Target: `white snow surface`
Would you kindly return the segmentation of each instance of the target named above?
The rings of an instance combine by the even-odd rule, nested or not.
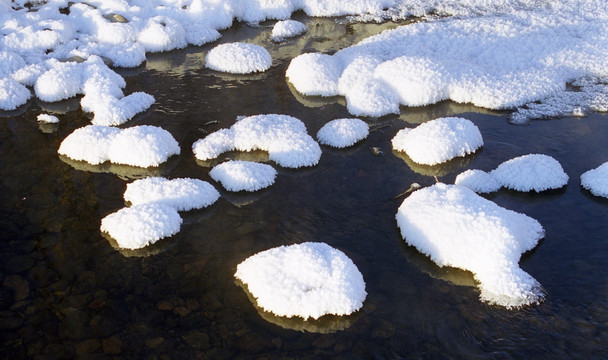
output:
[[[581,175],[581,184],[585,189],[590,190],[592,194],[596,196],[600,196],[608,198],[608,162],[607,162],[594,169],[587,171]]]
[[[231,160],[215,166],[209,173],[212,178],[222,184],[225,189],[231,191],[246,191],[253,192],[270,186],[274,183],[277,172],[271,165],[248,161]]]
[[[273,27],[271,34],[271,39],[274,41],[281,41],[287,38],[294,37],[304,33],[307,31],[306,25],[301,22],[294,20],[283,20],[277,22]]]
[[[209,183],[203,180],[186,178],[179,178],[170,180],[160,177],[149,177],[151,178],[140,179],[128,184],[125,192],[123,196],[125,200],[133,205],[146,204],[161,204],[170,206],[179,211],[187,211],[206,207],[216,202],[220,196],[219,192]]]
[[[608,107],[605,85],[608,79],[608,8],[603,0],[569,0],[558,2],[520,1],[516,2],[496,1],[473,2],[437,1],[398,1],[395,7],[384,12],[386,16],[426,15],[430,10],[443,15],[457,14],[458,16],[436,19],[405,25],[366,39],[355,45],[331,55],[308,53],[294,58],[287,71],[287,78],[301,94],[328,96],[341,95],[346,97],[348,110],[355,115],[377,116],[397,112],[399,104],[410,106],[421,106],[447,99],[493,109],[512,108],[529,104],[534,109],[516,116],[518,121],[532,117],[542,117],[545,109],[531,105],[534,101],[548,99],[552,105],[548,110],[554,112],[564,104],[572,109],[570,97],[577,97],[583,106],[592,109]],[[583,78],[594,79],[583,97],[574,91],[564,92],[567,83]],[[351,67],[367,69],[357,74],[358,86],[335,86],[344,77],[352,77],[347,70]],[[599,102],[595,94],[603,94]]]
[[[464,186],[472,190],[477,193],[489,193],[497,191],[503,186],[494,176],[487,172],[481,170],[473,169],[469,169],[458,175],[455,180],[456,185]]]
[[[511,308],[537,303],[545,297],[541,286],[534,278],[520,268],[518,264],[521,254],[534,248],[544,235],[544,230],[539,222],[523,214],[505,209],[462,186],[438,183],[432,186],[415,191],[404,200],[396,215],[397,223],[406,242],[428,256],[439,266],[451,266],[471,271],[479,283],[480,297],[483,301]]]
[[[249,292],[256,298],[258,307],[279,316],[309,318],[317,319],[325,314],[348,315],[360,309],[366,297],[365,284],[363,277],[353,262],[342,252],[324,243],[308,242],[274,248],[253,255],[238,265],[235,277],[247,285]]]
[[[37,121],[47,123],[59,123],[59,119],[55,116],[48,114],[39,114],[37,117]]]
[[[205,59],[207,67],[217,71],[240,74],[247,74],[257,72],[262,72],[268,69],[272,64],[272,59],[270,54],[264,47],[250,43],[236,42],[218,45],[209,51]]]
[[[0,78],[0,110],[14,110],[18,107],[26,103],[30,99],[31,95],[30,91],[26,87],[20,83],[16,81],[11,78]]]
[[[479,129],[469,120],[463,118],[451,117],[446,117],[429,121],[422,124],[413,129],[406,128],[399,131],[391,141],[394,150],[406,152],[409,157],[416,163],[428,165],[434,165],[448,161],[456,157],[461,157],[474,152],[483,145],[483,140]]]
[[[369,128],[368,124],[361,120],[356,118],[343,118],[333,120],[324,125],[317,133],[317,137],[320,143],[323,144],[338,148],[343,148],[351,146],[367,137],[369,133]]]
[[[58,150],[59,154],[64,155],[74,160],[85,161],[94,165],[109,161],[113,163],[142,167],[158,166],[171,156],[180,154],[179,145],[169,132],[159,127],[144,125],[121,129],[99,125],[89,125],[76,130],[63,140]]]
[[[495,169],[490,174],[501,183],[503,187],[523,192],[532,191],[540,192],[545,190],[561,188],[567,184],[569,178],[558,161],[550,156],[542,154],[528,154],[508,160],[502,163]]]
[[[176,234],[180,229],[182,220],[177,211],[174,207],[162,204],[144,204],[123,208],[107,216],[101,220],[101,231],[109,234],[118,243],[119,247],[127,249],[138,249],[154,243],[162,238]]]
[[[269,152],[269,158],[283,167],[296,168],[316,165],[320,159],[321,151],[318,143],[308,135],[304,123],[298,119],[287,115],[273,114],[266,114],[246,117],[237,121],[231,128],[218,130],[195,142],[192,147],[196,158],[203,161],[215,158],[224,152],[233,150],[244,151],[263,150]]]

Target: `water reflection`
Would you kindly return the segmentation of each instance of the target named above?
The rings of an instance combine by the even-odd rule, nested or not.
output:
[[[426,176],[442,177],[451,174],[462,171],[465,168],[483,151],[479,150],[474,153],[461,157],[457,157],[443,163],[435,165],[431,165],[419,164],[413,161],[405,152],[393,150],[393,155],[402,160],[408,165],[411,170],[419,174]]]
[[[96,166],[85,161],[75,160],[63,155],[58,155],[59,159],[65,163],[71,166],[75,169],[81,171],[97,173],[110,173],[115,175],[121,179],[126,180],[140,179],[148,177],[166,177],[177,165],[179,161],[179,156],[171,156],[167,161],[157,167],[149,167],[145,168],[119,164],[115,164],[110,162],[105,162]]]

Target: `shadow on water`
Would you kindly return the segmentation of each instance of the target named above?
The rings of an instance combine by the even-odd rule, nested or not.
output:
[[[214,164],[233,158],[268,162],[266,153],[226,153],[217,160],[198,163],[191,151],[192,143],[214,131],[232,126],[238,116],[271,113],[287,114],[302,119],[313,138],[322,125],[335,118],[350,117],[341,98],[309,98],[298,95],[283,76],[291,58],[305,51],[334,52],[395,24],[347,24],[335,19],[308,18],[300,13],[293,17],[306,23],[310,31],[301,37],[274,44],[269,38],[271,22],[255,27],[237,23],[216,43],[160,54],[149,54],[147,64],[136,69],[119,69],[128,84],[124,92],[145,91],[157,98],[154,107],[131,120],[128,125],[157,125],[172,133],[183,152],[159,169],[125,169],[107,164],[97,167],[75,164],[56,155],[60,143],[71,131],[90,122],[78,107],[78,98],[55,104],[30,103],[0,120],[0,358],[249,358],[559,358],[605,358],[608,353],[608,283],[607,202],[579,188],[580,174],[608,160],[604,152],[608,129],[606,115],[534,121],[526,126],[509,125],[506,112],[492,112],[469,105],[445,102],[422,108],[401,108],[401,114],[368,121],[372,125],[381,125],[362,142],[342,151],[323,146],[319,165],[303,169],[284,169],[271,162],[278,172],[275,184],[262,192],[247,194],[222,192],[222,198],[207,209],[180,214],[184,220],[180,233],[138,253],[118,252],[99,230],[102,217],[124,206],[123,194],[128,180],[145,176],[192,177],[213,182],[207,174]],[[544,153],[558,159],[570,177],[569,186],[549,193],[525,194],[503,190],[486,196],[499,205],[538,219],[546,231],[545,239],[519,262],[522,268],[540,282],[548,294],[544,303],[512,311],[481,302],[471,274],[457,269],[441,268],[403,242],[394,218],[401,201],[393,198],[415,182],[428,187],[437,175],[447,184],[465,169],[491,170],[507,159],[530,153]],[[365,278],[368,295],[362,309],[351,317],[322,319],[320,323],[272,318],[260,313],[233,279],[237,265],[251,255],[269,248],[306,241],[322,241],[343,251],[358,267]],[[483,150],[436,168],[420,168],[393,153],[390,141],[405,123],[416,124],[442,116],[462,116],[476,123],[484,138]],[[251,78],[219,75],[204,68],[204,55],[217,43],[243,40],[264,45],[275,59],[267,73]],[[35,118],[42,112],[59,113],[60,123],[53,129],[42,131]]]

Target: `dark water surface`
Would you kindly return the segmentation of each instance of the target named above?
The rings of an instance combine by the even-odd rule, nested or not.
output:
[[[491,112],[474,106],[445,102],[432,106],[402,110],[401,115],[367,120],[373,130],[367,140],[343,151],[324,147],[319,166],[295,170],[279,168],[275,185],[255,194],[222,193],[222,198],[209,208],[181,214],[185,221],[179,234],[139,251],[119,251],[99,232],[100,219],[124,206],[123,193],[129,180],[152,175],[199,178],[214,183],[208,175],[211,165],[227,158],[268,159],[265,153],[223,155],[217,162],[197,162],[191,150],[192,143],[207,133],[232,125],[238,116],[271,113],[289,114],[303,120],[312,136],[329,120],[349,116],[341,98],[306,98],[294,93],[283,76],[291,58],[305,51],[332,52],[394,24],[349,25],[332,19],[312,19],[295,15],[310,27],[307,35],[277,45],[268,40],[271,23],[255,27],[237,25],[224,33],[221,42],[248,41],[264,45],[274,57],[273,67],[265,73],[247,76],[226,75],[203,68],[205,53],[218,43],[161,54],[149,54],[147,63],[139,68],[119,71],[129,83],[125,92],[146,91],[158,100],[151,109],[122,126],[157,125],[169,131],[181,145],[182,153],[155,170],[112,165],[92,166],[58,157],[57,148],[66,135],[91,121],[79,108],[79,98],[50,105],[33,100],[20,110],[0,117],[0,358],[169,358],[326,358],[397,359],[402,358],[599,359],[608,357],[608,200],[596,197],[580,187],[580,174],[607,161],[608,117],[604,115],[536,121],[526,126],[510,125],[507,120],[508,112]],[[394,217],[402,199],[392,199],[415,182],[427,187],[438,180],[452,184],[456,175],[468,168],[490,170],[509,158],[530,153],[544,153],[558,159],[571,179],[564,189],[537,194],[502,190],[487,197],[502,206],[539,219],[547,235],[519,264],[542,284],[548,296],[540,305],[511,310],[481,303],[471,274],[457,269],[442,269],[402,241]],[[249,256],[272,247],[308,241],[323,241],[347,254],[363,274],[369,293],[362,309],[349,317],[326,317],[309,322],[272,316],[257,309],[233,277],[237,264]],[[485,144],[478,153],[437,168],[418,166],[391,150],[390,140],[399,129],[449,114],[469,118],[481,129]],[[62,120],[58,126],[39,126],[35,117],[42,112],[54,113]],[[383,154],[375,156],[371,148],[379,147]]]

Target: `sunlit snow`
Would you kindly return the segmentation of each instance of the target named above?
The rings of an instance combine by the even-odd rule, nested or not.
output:
[[[469,120],[461,118],[451,117],[441,118],[426,122],[413,129],[406,128],[399,131],[391,141],[394,150],[401,151],[405,151],[410,158],[415,162],[420,164],[431,165],[442,163],[457,157],[461,157],[474,152],[483,145],[483,140],[479,129]]]
[[[517,157],[504,162],[491,172],[491,175],[499,181],[503,187],[523,192],[532,191],[540,192],[545,190],[561,188],[567,184],[569,178],[558,161],[550,156],[542,154],[529,154],[523,156]]]
[[[123,196],[125,200],[133,205],[146,204],[162,204],[171,206],[180,211],[186,211],[206,207],[216,202],[220,196],[219,192],[209,183],[198,179],[180,178],[170,180],[160,177],[149,177],[151,178],[140,179],[128,184],[125,192]]]
[[[222,184],[224,188],[230,191],[246,191],[253,192],[270,186],[274,183],[277,173],[275,169],[270,165],[248,161],[242,161],[232,160],[220,164],[214,167],[209,173],[212,178]]]
[[[324,243],[307,242],[288,246],[282,246],[263,251],[248,258],[237,266],[235,277],[247,285],[249,292],[256,298],[258,306],[279,316],[309,318],[316,319],[326,314],[347,315],[360,309],[367,295],[363,278],[356,266],[344,253]]]
[[[271,56],[266,49],[258,45],[247,43],[228,43],[219,45],[210,50],[205,58],[206,66],[214,70],[231,73],[242,74],[246,74],[256,72],[262,72],[268,69],[272,64],[272,60]]]
[[[306,25],[298,21],[292,20],[283,20],[277,22],[273,27],[271,34],[272,41],[281,41],[288,38],[297,36],[307,31]]]
[[[37,121],[44,123],[58,123],[59,121],[59,119],[55,116],[48,114],[39,114],[37,117]]]
[[[333,120],[324,125],[317,133],[317,137],[320,143],[323,144],[338,148],[343,148],[351,146],[367,137],[369,133],[369,125],[360,119],[352,118],[334,119]]]
[[[590,190],[592,194],[596,196],[600,196],[608,198],[608,162],[607,162],[594,169],[587,171],[581,175],[581,184],[585,189]]]
[[[458,185],[464,186],[478,193],[489,193],[497,191],[502,187],[502,184],[490,173],[481,170],[473,169],[469,169],[458,175],[455,180],[455,184]]]
[[[268,114],[246,117],[238,121],[230,129],[223,129],[210,134],[194,143],[192,148],[196,158],[203,161],[215,158],[224,152],[232,150],[244,151],[263,150],[269,152],[269,158],[281,166],[291,168],[296,168],[316,165],[320,159],[321,151],[318,143],[308,135],[304,123],[297,119],[288,115]]]
[[[415,247],[440,266],[451,266],[471,271],[479,283],[481,300],[510,308],[536,303],[543,299],[544,294],[539,283],[532,277],[521,269],[518,264],[521,254],[532,249],[544,235],[544,230],[539,222],[523,214],[502,208],[494,203],[481,197],[466,187],[439,183],[430,187],[415,191],[404,200],[397,213],[396,218],[401,234],[407,243]]]

